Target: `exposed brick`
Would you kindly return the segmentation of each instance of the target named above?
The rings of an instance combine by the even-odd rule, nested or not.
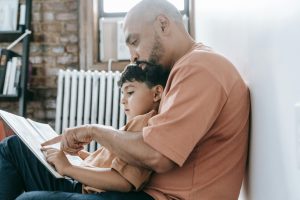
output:
[[[42,67],[36,67],[36,66],[32,68],[32,75],[35,76],[39,76],[40,77],[45,76],[45,69]]]
[[[47,1],[49,2],[44,2],[42,8],[43,6],[43,10],[47,11],[51,10],[50,11],[56,10],[54,11],[64,11],[66,9],[65,4],[65,3],[61,1],[62,2],[55,2]]]
[[[44,42],[50,44],[57,44],[59,43],[59,39],[58,34],[48,33],[50,34],[46,33],[44,35]]]
[[[31,43],[30,46],[30,52],[31,54],[36,53],[40,53],[41,51],[40,45],[36,43]]]
[[[64,46],[56,46],[58,47],[53,47],[52,50],[52,52],[57,54],[61,54],[65,52],[65,50]]]
[[[29,58],[31,63],[34,64],[41,64],[43,62],[43,58],[40,56],[34,56]]]
[[[53,21],[54,19],[54,13],[52,12],[47,12],[43,13],[43,20],[46,21]]]
[[[78,52],[78,45],[74,44],[72,45],[67,45],[66,48],[67,52],[70,53],[74,53]]]
[[[32,10],[33,12],[38,11],[42,10],[41,9],[41,4],[36,2],[33,4],[32,5]]]
[[[49,119],[55,119],[56,115],[56,111],[54,106],[54,109],[50,110],[46,110],[46,118]],[[55,107],[56,105],[56,103],[54,102]],[[50,108],[45,107],[48,109]]]
[[[60,64],[69,64],[73,63],[73,56],[69,54],[70,55],[66,55],[57,57],[57,63]]]
[[[41,43],[44,42],[45,38],[45,35],[41,34],[34,34],[33,37],[33,41],[37,43]]]
[[[43,33],[44,32],[61,32],[62,30],[61,25],[57,23],[56,24],[50,23],[52,24],[46,23],[41,25]]]
[[[45,81],[45,86],[49,88],[56,88],[57,86],[57,76],[48,76],[46,80]]]
[[[64,25],[66,31],[78,31],[78,24],[76,23],[68,23]]]
[[[53,68],[46,68],[46,74],[47,78],[49,76],[57,76],[60,69],[61,68],[55,68],[57,67]]]
[[[78,8],[78,3],[76,2],[79,2],[75,0],[71,0],[66,2],[65,3],[65,4],[69,11],[73,10],[77,10]]]
[[[48,64],[45,66],[51,66],[51,67],[55,66],[56,62],[56,58],[52,56],[44,56],[43,59],[45,64]],[[49,68],[46,68],[46,72],[47,70]]]
[[[70,43],[77,43],[78,41],[78,36],[74,35],[70,35],[69,38]]]
[[[36,119],[41,119],[45,118],[45,112],[42,110],[35,110],[33,113],[33,117]]]
[[[65,43],[69,42],[69,38],[67,36],[63,36],[61,37],[60,38],[60,42]]]
[[[31,27],[32,32],[33,30],[33,35],[35,35],[35,33],[39,33],[42,32],[41,23],[33,23]]]
[[[40,12],[34,12],[32,15],[32,21],[35,22],[40,22],[42,20],[42,16]]]
[[[56,19],[61,21],[65,21],[76,20],[78,16],[77,15],[76,13],[60,13],[56,15]]]
[[[45,82],[47,81],[44,81],[48,78],[44,77],[33,76],[31,80],[31,87],[35,88],[35,87],[39,88],[37,87],[43,87],[45,86]]]

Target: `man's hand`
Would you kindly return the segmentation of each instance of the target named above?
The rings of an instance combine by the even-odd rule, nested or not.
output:
[[[77,155],[79,151],[83,149],[84,145],[88,144],[92,141],[92,137],[91,126],[93,125],[85,125],[76,127],[72,128],[69,128],[65,129],[63,134],[52,139],[41,144],[43,146],[45,146],[53,144],[60,142],[61,144],[61,150],[72,155]]]
[[[68,168],[72,166],[68,160],[64,152],[60,150],[54,148],[48,147],[42,147],[41,149],[43,152],[46,158],[47,162],[48,162],[54,166],[57,172],[63,176],[65,175]]]

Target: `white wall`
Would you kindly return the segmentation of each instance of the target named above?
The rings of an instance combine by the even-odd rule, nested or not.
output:
[[[249,85],[251,91],[252,111],[252,126],[248,178],[245,182],[244,192],[239,199],[256,200],[300,200],[300,123],[296,123],[295,104],[300,101],[300,1],[294,0],[195,0],[196,8],[196,40],[202,42],[220,52],[232,61],[240,71]],[[299,131],[296,135],[296,124],[299,124]],[[300,120],[300,111],[298,118]]]

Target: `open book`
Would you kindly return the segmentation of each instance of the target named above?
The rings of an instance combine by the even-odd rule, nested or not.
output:
[[[24,118],[2,110],[0,110],[0,116],[4,121],[25,144],[40,161],[56,178],[65,178],[58,173],[52,165],[47,162],[45,157],[41,150],[41,143],[42,143],[59,135],[52,129],[50,125],[37,122],[30,119],[26,119]],[[68,159],[72,165],[79,165],[83,161],[79,156],[75,156],[67,155]],[[50,146],[58,149],[60,148],[60,144],[58,143]]]

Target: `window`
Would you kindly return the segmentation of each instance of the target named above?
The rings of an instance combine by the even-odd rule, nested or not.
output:
[[[121,69],[124,67],[124,63],[128,63],[129,59],[129,53],[125,43],[122,28],[122,22],[126,12],[132,8],[136,4],[142,0],[80,0],[79,4],[80,19],[79,17],[80,29],[80,68],[85,70],[90,69],[108,69],[107,66],[110,61],[115,61],[112,68],[113,70],[117,69]],[[193,22],[194,10],[193,6],[194,4],[194,0],[168,0],[175,5],[184,17],[185,24],[193,38],[194,36],[194,27]]]
[[[99,6],[100,16],[101,17],[120,17],[125,16],[126,12],[132,8],[135,5],[141,1],[142,0],[128,0],[124,1],[116,0],[100,0]],[[189,16],[188,13],[189,1],[187,0],[169,0],[169,2],[170,2],[177,7],[177,9],[181,11],[182,13],[183,14],[187,14],[185,15]]]
[[[100,61],[104,61],[115,60],[120,61],[125,60],[129,60],[130,56],[129,51],[126,45],[122,27],[123,23],[123,18],[130,9],[142,0],[128,0],[124,1],[116,0],[100,0],[99,5],[99,16],[100,24],[99,28],[100,44],[99,49],[100,47]],[[188,6],[189,2],[188,0],[170,0],[171,3],[176,6],[178,10],[180,10],[183,17],[186,29],[189,30],[188,20],[189,18]]]

